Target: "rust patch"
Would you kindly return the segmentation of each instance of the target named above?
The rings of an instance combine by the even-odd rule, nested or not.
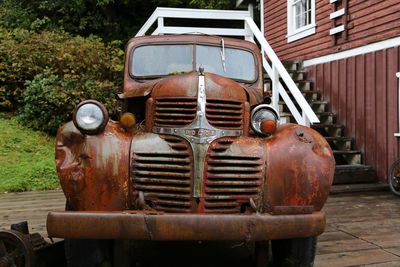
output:
[[[309,128],[303,126],[292,124],[285,124],[278,128],[277,132],[273,138],[264,140],[267,147],[267,172],[266,176],[264,205],[271,213],[274,206],[313,206],[315,210],[320,210],[327,199],[333,178],[335,163],[333,154],[327,142],[315,131]]]
[[[57,135],[55,156],[58,175],[64,192],[67,199],[72,207],[77,210],[120,210],[128,207],[129,171],[129,151],[131,134],[123,130],[118,124],[111,122],[108,123],[103,133],[96,135],[84,135],[70,122],[60,128]]]

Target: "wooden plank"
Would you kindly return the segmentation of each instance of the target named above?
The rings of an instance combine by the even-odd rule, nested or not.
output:
[[[375,116],[376,112],[375,107],[375,53],[370,53],[365,55],[366,60],[365,61],[365,116],[365,150],[364,154],[365,164],[370,165],[375,164],[375,157],[376,153],[375,148],[375,139],[376,135],[375,120],[376,120]]]
[[[350,235],[340,231],[335,230],[337,229],[331,228],[334,229],[330,232],[326,232],[326,231],[321,235],[318,238],[318,244],[322,243],[323,242],[342,241],[345,240],[351,240],[355,239],[354,237]]]
[[[387,127],[386,100],[387,96],[386,85],[386,71],[387,67],[386,62],[386,50],[382,50],[375,53],[376,74],[375,94],[376,106],[376,137],[375,141],[376,147],[375,157],[376,161],[375,168],[377,173],[379,177],[385,177],[387,172]]]
[[[354,239],[344,240],[339,240],[318,242],[318,244],[317,255],[326,254],[338,253],[342,253],[352,251],[360,251],[364,250],[377,249],[377,247],[367,242],[363,241],[359,239],[353,238]]]
[[[367,17],[372,14],[376,14],[374,18],[378,18],[385,15],[397,10],[396,7],[399,3],[397,0],[371,0],[367,1],[349,1],[349,5],[348,7],[350,15],[350,20],[359,19],[357,20],[365,21],[364,17]],[[387,13],[381,13],[385,11]]]
[[[365,101],[365,71],[364,73],[365,67],[365,55],[361,55],[356,57],[356,107],[355,105],[356,113],[356,123],[355,142],[358,148],[363,152],[365,151]]]
[[[341,267],[350,266],[357,266],[369,264],[373,264],[391,262],[400,260],[396,256],[388,252],[378,249],[371,250],[363,251],[347,252],[337,253],[317,255],[315,261],[314,266],[318,267],[329,266],[343,266]]]
[[[347,65],[347,59],[342,60],[338,61],[339,67],[338,71],[339,75],[338,88],[338,99],[337,118],[339,122],[345,125],[347,125],[347,118],[346,114],[347,110],[347,87],[346,89],[347,81],[347,72],[348,74]],[[345,135],[347,135],[348,130],[346,126],[345,129]]]
[[[46,228],[46,219],[48,211],[57,210],[64,210],[65,206],[65,198],[63,193],[60,189],[56,191],[32,192],[2,194],[0,194],[0,229],[9,229],[12,224],[27,220],[28,221],[29,229],[31,233],[39,232],[42,236],[47,237]]]
[[[324,80],[324,65],[322,64],[316,66],[317,71],[316,76],[316,88],[314,89],[320,90],[322,95],[324,96],[325,95]]]
[[[354,139],[355,135],[355,120],[356,114],[355,110],[356,102],[356,98],[355,69],[355,59],[353,56],[352,58],[346,59],[347,65],[347,73],[346,96],[347,100],[346,107],[346,136],[353,137]]]
[[[325,64],[324,65],[324,85],[323,85],[325,93],[324,94],[324,99],[328,101],[329,101],[328,107],[330,111],[331,109],[332,111],[331,93],[332,92],[331,85],[331,63],[327,63]]]
[[[338,61],[334,61],[330,63],[331,67],[331,96],[330,100],[331,104],[331,108],[330,111],[332,112],[336,112],[338,111],[339,101],[339,65]]]
[[[384,248],[400,247],[400,233],[396,232],[392,231],[394,232],[377,235],[369,235],[371,234],[362,235],[359,237],[378,246]]]
[[[386,169],[388,170],[389,166],[399,157],[398,148],[399,145],[398,138],[394,137],[394,133],[398,132],[399,128],[398,121],[398,80],[395,73],[399,71],[399,51],[400,47],[395,48],[391,48],[387,50],[387,70],[386,74],[387,86],[387,136],[387,156],[388,164]]]

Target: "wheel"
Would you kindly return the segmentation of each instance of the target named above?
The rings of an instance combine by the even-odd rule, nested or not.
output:
[[[28,238],[25,237],[22,233],[12,230],[8,231],[0,231],[0,266],[11,267],[27,267],[34,266],[34,256],[32,246]]]
[[[274,240],[271,242],[273,257],[273,266],[280,267],[309,267],[313,266],[316,250],[317,237],[310,237],[306,238],[291,239],[279,240]]]
[[[113,244],[112,240],[83,239],[65,239],[64,242],[66,262],[68,267],[99,266],[112,266],[112,254]],[[68,211],[74,210],[67,201],[66,206],[66,210]]]
[[[388,183],[391,191],[394,195],[399,196],[400,196],[400,158],[399,158],[390,166],[388,176]]]

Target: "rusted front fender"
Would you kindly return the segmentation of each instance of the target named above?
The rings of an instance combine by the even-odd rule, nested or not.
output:
[[[317,211],[321,210],[328,196],[333,179],[335,162],[331,148],[325,139],[317,132],[310,128],[295,124],[285,124],[279,128],[274,137],[265,140],[267,158],[264,205],[266,210],[277,213],[284,213],[291,210],[291,207],[302,206],[308,206]]]
[[[131,135],[125,132],[115,123],[109,122],[103,132],[97,135],[84,135],[76,128],[71,121],[59,129],[56,141],[56,152],[55,156],[58,175],[65,195],[70,205],[76,210],[120,210],[128,208],[129,198],[129,155]]]

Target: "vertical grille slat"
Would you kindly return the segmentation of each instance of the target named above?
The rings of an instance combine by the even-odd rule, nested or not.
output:
[[[206,106],[206,117],[209,123],[213,126],[217,128],[228,129],[239,130],[243,128],[243,124],[244,104],[243,102],[223,99],[207,99]]]
[[[196,116],[197,104],[197,98],[157,98],[155,102],[154,125],[160,127],[182,127],[190,124],[194,120]]]

